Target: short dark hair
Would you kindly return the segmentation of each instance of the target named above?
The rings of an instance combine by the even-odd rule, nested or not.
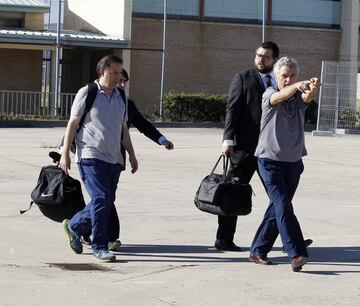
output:
[[[99,60],[98,64],[97,62],[97,66],[96,70],[98,75],[100,75],[100,71],[103,70],[108,69],[112,63],[114,63],[123,64],[123,60],[119,57],[115,55],[108,55]]]
[[[121,73],[126,80],[127,81],[129,81],[129,76],[126,70],[123,68]]]
[[[262,43],[258,48],[262,47],[262,48],[266,49],[270,49],[272,50],[273,58],[275,59],[279,57],[279,52],[280,54],[279,48],[275,42],[270,41],[266,41]]]

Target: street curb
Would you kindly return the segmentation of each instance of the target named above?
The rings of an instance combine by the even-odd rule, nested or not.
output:
[[[67,123],[67,120],[0,120],[0,128],[45,128],[62,127],[66,127]],[[221,122],[152,122],[153,125],[158,128],[223,128],[225,123]]]

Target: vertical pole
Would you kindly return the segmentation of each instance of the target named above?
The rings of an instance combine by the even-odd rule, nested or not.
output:
[[[266,4],[266,0],[263,0],[263,9],[262,24],[262,42],[266,41],[265,40],[265,18]]]
[[[338,125],[339,107],[339,76],[339,70],[341,63],[338,62],[336,65],[337,65],[336,74],[336,93],[335,106],[335,110],[334,127],[334,133],[336,133],[336,130]]]
[[[61,44],[60,40],[61,22],[61,0],[57,0],[59,1],[58,8],[57,31],[56,48],[56,52],[55,79],[55,83],[54,104],[54,113],[53,111],[54,116],[58,116],[59,96],[59,84],[60,64],[60,52]]]
[[[166,31],[167,11],[167,0],[164,0],[163,21],[163,36],[162,55],[162,61],[161,78],[160,97],[160,121],[163,121],[163,102],[164,82],[164,75],[165,61],[166,41]]]
[[[204,20],[205,14],[204,10],[205,12],[205,0],[200,0],[199,7],[199,21],[203,22]]]
[[[320,79],[322,86],[320,86],[319,97],[318,107],[317,122],[316,127],[316,131],[319,131],[320,121],[321,102],[322,98],[322,88],[324,85],[322,83],[324,79],[324,67],[325,63],[326,62],[322,61],[321,72],[321,77]]]

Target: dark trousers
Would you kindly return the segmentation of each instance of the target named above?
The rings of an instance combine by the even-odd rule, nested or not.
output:
[[[110,217],[109,215],[108,234],[109,238],[108,239],[109,242],[114,242],[119,239],[120,233],[120,223],[119,219],[115,205],[112,205],[111,208]],[[84,236],[86,237],[90,237],[91,233],[91,231],[87,231],[89,232],[85,235]]]
[[[257,159],[253,154],[247,153],[240,151],[236,151],[231,158],[232,163],[234,164],[234,168],[229,171],[229,175],[234,175],[239,177],[240,181],[244,183],[249,183],[255,171],[257,172],[261,180],[262,180],[258,170]],[[228,242],[233,242],[234,236],[236,229],[237,220],[237,216],[218,216],[218,228],[216,236],[216,239],[224,240]],[[265,190],[266,190],[264,183],[263,183]]]
[[[264,256],[271,250],[274,243],[280,232],[280,235],[285,249],[290,259],[296,256],[308,256],[300,226],[293,209],[292,200],[296,190],[302,173],[304,168],[302,160],[295,162],[284,162],[261,158],[258,158],[258,164],[260,173],[267,187],[268,193],[270,200],[270,204],[258,229],[253,240],[250,252],[259,256]]]
[[[112,205],[110,217],[109,228],[108,233],[109,231],[109,242],[113,242],[119,239],[120,233],[120,223],[115,205]]]

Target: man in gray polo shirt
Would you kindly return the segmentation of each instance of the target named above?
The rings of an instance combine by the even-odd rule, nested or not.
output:
[[[91,199],[84,209],[73,216],[71,220],[64,220],[63,224],[65,232],[68,238],[69,245],[75,253],[81,254],[83,249],[80,237],[87,234],[91,229],[92,235],[92,249],[96,258],[103,261],[114,261],[116,256],[108,251],[108,225],[110,213],[115,200],[115,195],[120,174],[124,167],[124,161],[121,151],[122,144],[129,155],[129,160],[133,173],[137,171],[138,165],[132,145],[127,125],[127,103],[123,99],[117,87],[121,77],[122,65],[122,59],[116,56],[110,55],[104,57],[98,62],[97,71],[99,78],[96,82],[98,88],[97,95],[90,110],[86,115],[80,131],[76,133],[81,118],[85,110],[86,98],[88,91],[87,85],[80,89],[76,96],[71,110],[71,114],[65,134],[63,152],[60,159],[59,166],[67,173],[71,165],[70,154],[70,148],[72,141],[76,136],[76,160],[81,178]]]
[[[270,87],[263,93],[261,125],[259,140],[255,153],[258,159],[259,172],[267,188],[270,203],[263,220],[255,236],[251,246],[249,261],[261,264],[272,264],[267,257],[279,233],[292,265],[292,270],[296,272],[301,270],[303,265],[307,262],[308,255],[299,223],[294,213],[292,199],[294,195],[304,168],[301,157],[307,154],[304,141],[304,115],[307,105],[313,100],[320,84],[318,78],[297,82],[299,67],[297,61],[291,58],[283,57],[278,60],[274,67],[274,71],[277,82],[278,90]]]

